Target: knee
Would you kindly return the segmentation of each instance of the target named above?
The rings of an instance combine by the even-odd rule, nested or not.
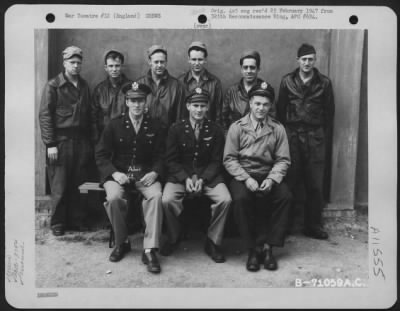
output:
[[[112,203],[120,201],[123,199],[122,196],[122,194],[118,192],[113,192],[111,193],[107,193],[106,198],[106,200],[110,203]]]
[[[157,191],[159,192],[155,192],[150,195],[149,199],[154,200],[158,200],[162,199],[162,195],[161,191]]]
[[[222,204],[227,207],[231,205],[232,201],[232,199],[229,193],[225,195],[221,198],[221,200]]]
[[[171,194],[167,193],[164,192],[162,195],[162,204],[164,208],[168,208],[173,201],[174,197]]]

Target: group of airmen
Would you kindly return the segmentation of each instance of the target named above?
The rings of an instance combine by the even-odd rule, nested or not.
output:
[[[42,139],[45,145],[52,206],[51,229],[55,236],[63,235],[66,230],[77,230],[86,216],[78,201],[79,197],[78,186],[87,181],[88,168],[95,158],[101,185],[106,191],[105,208],[115,235],[115,246],[108,260],[118,262],[131,249],[126,222],[130,190],[134,189],[142,194],[142,212],[145,225],[142,260],[150,273],[159,273],[161,269],[158,254],[169,256],[179,247],[182,236],[181,215],[186,197],[206,196],[210,199],[211,218],[209,222],[204,250],[217,264],[225,261],[222,245],[225,223],[231,209],[239,232],[248,251],[246,269],[257,272],[262,264],[267,270],[275,270],[278,266],[272,251],[273,247],[283,247],[293,201],[292,194],[301,177],[305,186],[305,211],[304,234],[312,238],[327,239],[328,235],[322,228],[321,215],[324,204],[323,189],[326,149],[332,133],[334,108],[332,86],[330,80],[315,68],[316,52],[312,45],[302,43],[297,52],[298,68],[283,77],[277,101],[272,85],[258,77],[261,61],[260,53],[252,50],[244,52],[239,61],[242,78],[223,94],[220,80],[206,69],[208,50],[203,42],[195,41],[188,46],[189,71],[176,79],[167,72],[168,53],[164,46],[154,45],[147,50],[149,70],[145,76],[132,81],[123,74],[124,55],[116,50],[106,51],[104,58],[104,68],[108,76],[90,92],[88,84],[80,75],[83,57],[82,49],[71,45],[62,52],[64,70],[46,84],[43,93],[39,115]]]

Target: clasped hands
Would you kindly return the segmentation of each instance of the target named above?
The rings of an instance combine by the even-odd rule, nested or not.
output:
[[[254,178],[250,177],[245,181],[245,183],[246,187],[252,192],[261,192],[265,194],[270,192],[275,182],[271,179],[267,178],[263,180],[263,181],[260,186],[257,181]]]
[[[156,172],[152,171],[143,176],[139,181],[140,182],[145,186],[147,187],[152,185],[156,180],[158,176],[158,174]],[[117,171],[112,174],[113,179],[121,185],[127,184],[130,183],[130,180],[126,174]]]
[[[203,188],[203,183],[204,183],[203,179],[199,178],[198,177],[195,173],[192,177],[193,178],[188,177],[186,180],[186,192],[190,193],[194,193],[199,194],[202,192]]]

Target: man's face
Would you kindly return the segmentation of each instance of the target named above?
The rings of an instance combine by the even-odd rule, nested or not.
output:
[[[243,78],[246,82],[250,83],[254,82],[257,78],[259,70],[259,69],[256,64],[256,60],[253,58],[244,58],[242,64],[241,69],[241,73]]]
[[[272,103],[270,99],[266,97],[257,95],[250,98],[250,108],[252,117],[256,120],[257,120],[261,121],[265,119],[268,113],[272,106]]]
[[[193,103],[187,103],[187,108],[189,112],[189,115],[192,120],[196,122],[198,122],[204,119],[208,110],[208,103],[206,102],[197,102]]]
[[[204,68],[205,64],[207,63],[207,59],[205,57],[205,53],[202,51],[191,50],[189,54],[188,61],[190,65],[190,69],[194,72],[196,73],[200,73]]]
[[[302,71],[304,73],[310,73],[313,69],[315,64],[316,58],[316,54],[308,54],[310,55],[305,55],[298,58],[297,59],[299,65],[300,71]]]
[[[153,75],[160,76],[162,76],[164,73],[166,69],[167,63],[167,59],[165,54],[161,52],[157,52],[152,55],[151,56],[148,62]]]
[[[129,109],[129,113],[134,116],[139,117],[142,115],[143,115],[145,106],[145,98],[129,98],[127,99],[126,100],[126,104]]]
[[[104,68],[110,78],[118,78],[121,76],[121,72],[122,66],[121,59],[117,58],[116,59],[110,58],[109,58],[106,61],[106,65],[105,63]]]
[[[65,59],[63,63],[65,70],[65,72],[69,75],[73,76],[75,75],[79,75],[80,72],[82,67],[82,62],[81,58],[77,56],[74,56],[70,58],[66,60]]]

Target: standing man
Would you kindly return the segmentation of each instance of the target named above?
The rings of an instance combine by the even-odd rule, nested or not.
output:
[[[274,89],[264,81],[261,85],[256,85],[249,91],[250,105],[250,112],[244,117],[232,124],[228,130],[224,153],[224,165],[226,169],[233,177],[229,187],[233,200],[233,211],[239,231],[249,252],[246,267],[248,271],[258,271],[262,262],[265,269],[272,270],[277,269],[277,263],[272,251],[273,246],[283,247],[291,199],[291,194],[283,180],[290,163],[290,159],[288,142],[284,127],[278,122],[268,116],[268,112],[272,107],[274,100]]]
[[[42,96],[39,115],[39,122],[41,130],[42,139],[46,147],[47,159],[47,170],[51,192],[52,215],[51,220],[51,230],[56,237],[64,234],[65,229],[80,229],[86,217],[85,212],[79,204],[79,195],[78,186],[86,180],[87,168],[92,151],[91,140],[94,140],[93,136],[94,120],[91,119],[91,105],[89,88],[87,82],[79,76],[82,66],[82,50],[74,46],[69,46],[62,52],[64,71],[48,82],[45,87]]]
[[[228,130],[230,125],[244,116],[249,112],[249,100],[248,91],[257,84],[264,82],[262,79],[258,78],[258,74],[260,70],[261,60],[260,54],[256,51],[250,50],[244,52],[240,58],[240,62],[242,78],[239,82],[231,86],[226,92],[223,100],[222,117],[223,126],[226,132]]]
[[[142,205],[145,224],[144,243],[144,250],[142,256],[142,262],[147,265],[148,272],[157,273],[162,271],[155,251],[159,248],[159,238],[161,231],[162,220],[161,185],[158,179],[162,172],[162,156],[164,151],[165,131],[158,122],[153,121],[148,115],[144,113],[146,96],[151,92],[149,86],[136,83],[123,85],[122,90],[126,99],[126,112],[119,117],[112,120],[106,127],[96,148],[96,161],[101,177],[101,182],[106,192],[106,200],[105,207],[115,234],[115,240],[116,246],[108,259],[113,262],[120,261],[130,249],[126,219],[128,208],[127,193],[132,186],[139,191],[144,197]]]
[[[206,70],[205,66],[207,63],[208,52],[205,43],[198,41],[196,41],[191,43],[188,49],[188,62],[190,66],[190,70],[186,73],[177,78],[185,87],[186,94],[188,95],[195,89],[199,87],[208,91],[209,95],[209,109],[207,113],[207,118],[210,120],[222,125],[221,115],[222,113],[222,88],[220,80],[215,76]],[[183,109],[182,116],[186,118],[188,114],[186,107],[182,107]]]
[[[297,59],[299,66],[296,70],[284,76],[281,83],[277,108],[278,118],[285,126],[289,137],[291,156],[293,164],[288,176],[291,189],[293,190],[300,179],[304,179],[306,198],[305,205],[304,234],[317,239],[327,239],[328,235],[322,228],[322,210],[324,206],[323,189],[324,174],[326,159],[326,149],[331,150],[327,144],[331,142],[333,127],[334,105],[333,93],[331,81],[314,67],[316,60],[316,52],[314,47],[308,44],[302,44],[298,50]]]
[[[168,170],[167,181],[164,190],[162,199],[167,227],[168,242],[162,249],[162,254],[168,256],[175,250],[178,245],[181,228],[178,217],[183,210],[182,202],[185,194],[203,194],[212,200],[210,224],[208,228],[205,251],[215,262],[220,263],[226,261],[220,247],[222,240],[229,207],[231,202],[231,196],[223,181],[221,173],[222,167],[222,158],[224,142],[224,135],[221,127],[205,118],[208,108],[209,102],[209,96],[207,91],[197,87],[188,97],[186,106],[189,112],[189,118],[176,123],[169,130],[167,142],[167,149],[165,161]]]
[[[170,125],[181,118],[180,114],[184,100],[185,93],[183,85],[174,77],[170,76],[166,68],[167,66],[167,52],[166,48],[160,45],[154,45],[149,48],[147,52],[150,69],[147,74],[139,79],[137,83],[143,83],[149,86],[152,92],[147,98],[146,104],[149,114],[152,118],[161,122],[165,127],[169,128]]]
[[[108,50],[104,56],[104,69],[107,74],[107,78],[98,84],[94,89],[93,96],[94,114],[96,118],[96,124],[97,136],[99,139],[102,132],[111,119],[120,115],[125,111],[125,98],[121,91],[120,93],[121,86],[130,81],[129,80],[122,71],[124,60],[124,55],[120,52],[116,50]]]

